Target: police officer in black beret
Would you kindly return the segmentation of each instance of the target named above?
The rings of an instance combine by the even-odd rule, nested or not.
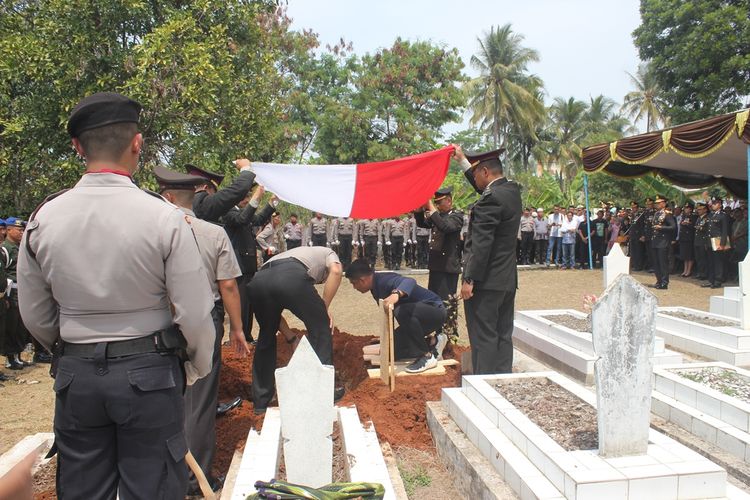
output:
[[[188,472],[183,389],[211,371],[213,347],[211,311],[214,299],[193,234],[181,211],[156,194],[139,190],[130,177],[138,168],[143,141],[138,126],[141,105],[123,95],[106,92],[86,97],[73,110],[67,125],[74,147],[86,163],[86,172],[73,188],[48,198],[31,216],[22,241],[18,264],[19,310],[31,334],[48,350],[56,344],[57,364],[53,363],[55,402],[54,431],[58,455],[57,494],[61,499],[182,499],[187,491]],[[87,242],[81,245],[70,245],[71,241]]]
[[[465,172],[466,178],[481,196],[471,211],[467,239],[465,246],[465,262],[461,292],[464,303],[467,327],[472,350],[473,374],[511,373],[513,353],[512,339],[515,295],[518,281],[515,255],[517,234],[522,210],[519,184],[503,177],[503,167],[499,157],[502,149],[484,153],[464,155],[460,148],[456,146],[456,158]]]

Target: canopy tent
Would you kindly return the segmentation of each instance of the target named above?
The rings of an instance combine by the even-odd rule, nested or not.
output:
[[[701,188],[719,181],[735,197],[748,199],[748,164],[750,152],[750,108],[740,111],[689,123],[663,130],[624,138],[617,141],[590,146],[583,150],[582,155],[585,173],[603,171],[621,177],[635,177],[655,173],[679,186],[687,188]]]

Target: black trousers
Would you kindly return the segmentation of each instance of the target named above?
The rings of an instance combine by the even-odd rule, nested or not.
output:
[[[646,259],[646,264],[645,266],[647,270],[653,271],[655,264],[656,266],[655,260],[656,262],[656,255],[653,248],[651,244],[651,240],[647,239],[645,243],[646,251],[645,255]]]
[[[417,235],[417,268],[422,269],[426,269],[428,266],[429,244],[429,235]]]
[[[301,240],[297,239],[288,239],[287,241],[286,239],[287,246],[287,250],[299,247],[301,246]]]
[[[221,342],[224,332],[224,307],[222,302],[218,300],[211,313],[215,331],[215,337],[211,372],[185,389],[185,430],[189,448],[206,476],[210,478],[215,450],[216,438],[215,425],[221,365]],[[197,483],[194,477],[191,481]]]
[[[378,239],[377,236],[365,236],[365,257],[370,265],[370,267],[374,269],[376,263],[377,255],[377,243]]]
[[[546,253],[548,245],[548,240],[544,239],[534,240],[535,251],[536,257],[536,262],[541,264],[545,262],[546,258]]]
[[[321,246],[325,247],[327,243],[327,238],[326,234],[312,234],[311,240],[313,244],[313,246]]]
[[[694,275],[705,278],[708,276],[708,252],[705,245],[703,243],[694,244],[693,250],[694,252],[695,266]]]
[[[644,267],[644,243],[640,241],[636,238],[631,238],[629,242],[630,256],[630,267],[632,271],[641,271]]]
[[[248,292],[248,285],[254,274],[254,272],[244,274],[236,279],[240,295],[242,324],[245,340],[249,342],[253,340],[252,332],[253,316],[252,304],[249,299]]]
[[[56,399],[54,422],[55,440],[58,449],[57,494],[61,500],[115,499],[118,494],[120,499],[183,499],[187,491],[188,473],[185,456],[188,449],[184,431],[184,377],[181,363],[176,356],[153,353],[106,359],[104,355],[106,344],[101,342],[93,359],[62,355],[54,384]]]
[[[332,335],[325,303],[315,289],[313,280],[308,274],[304,265],[296,259],[290,258],[272,262],[257,272],[250,284],[249,290],[250,298],[254,305],[256,317],[260,328],[254,355],[252,370],[252,395],[255,408],[266,408],[273,397],[275,389],[276,350],[276,339],[282,312],[287,309],[304,322],[307,332],[307,338],[322,364],[333,365],[333,354]]]
[[[708,269],[708,281],[713,284],[718,285],[726,281],[725,268],[726,270],[725,261],[724,263],[726,251],[715,251],[709,248],[708,253],[708,260],[709,264]]]
[[[401,264],[403,255],[404,245],[403,247],[404,240],[403,236],[392,236],[390,249],[391,257],[390,263],[392,268],[396,269],[400,269]]]
[[[654,271],[657,284],[662,285],[668,285],[669,281],[669,250],[668,246],[663,248],[653,248],[654,260]]]
[[[431,271],[429,272],[428,283],[428,289],[434,292],[443,300],[448,300],[448,295],[456,295],[459,273],[450,273],[439,271]]]
[[[342,234],[338,236],[339,240],[338,255],[344,270],[346,270],[352,261],[352,235]]]
[[[521,231],[521,253],[520,258],[522,264],[528,264],[534,261],[533,251],[534,247],[534,242],[533,238],[534,234],[533,231]]]
[[[513,330],[514,304],[516,289],[508,291],[475,290],[473,296],[464,302],[466,321],[472,353],[473,374],[491,374],[508,373],[512,372],[513,353],[512,336]]]
[[[423,355],[429,351],[430,345],[426,337],[433,332],[440,330],[445,322],[447,313],[444,307],[420,302],[397,304],[394,310],[394,316],[399,325],[394,331],[394,353],[397,360],[408,358],[415,358]]]
[[[606,240],[601,237],[591,237],[592,255],[592,260],[594,267],[599,268],[603,267],[603,258],[606,252]]]
[[[20,313],[18,302],[17,290],[14,289],[8,302],[9,306],[5,314],[5,333],[4,352],[5,356],[18,354],[24,351],[26,345],[30,340],[30,335],[23,322]]]

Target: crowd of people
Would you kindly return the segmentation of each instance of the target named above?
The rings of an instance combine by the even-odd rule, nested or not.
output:
[[[717,288],[738,278],[738,263],[744,259],[748,249],[747,232],[747,205],[745,200],[724,200],[717,198],[689,202],[682,206],[677,206],[662,196],[646,199],[643,207],[635,200],[626,208],[618,208],[612,203],[605,203],[588,218],[584,206],[570,206],[566,209],[556,205],[548,215],[543,208],[524,208],[517,235],[516,261],[520,265],[535,264],[570,269],[602,268],[604,256],[616,245],[620,245],[626,255],[630,256],[631,271],[645,271],[656,275],[655,287],[667,289],[670,273],[702,280],[702,286]]]
[[[268,202],[247,158],[235,161],[239,173],[222,189],[223,175],[187,164],[182,172],[158,166],[153,169],[159,193],[139,189],[132,180],[143,148],[143,138],[138,129],[142,106],[121,94],[102,92],[86,97],[73,108],[66,127],[74,149],[85,162],[87,170],[74,187],[49,196],[25,222],[9,218],[0,271],[8,274],[7,309],[3,342],[10,365],[24,364],[13,350],[33,338],[38,356],[50,354],[56,404],[54,424],[58,495],[67,498],[179,498],[199,491],[188,470],[189,456],[210,476],[215,445],[215,417],[230,408],[217,400],[225,316],[229,319],[229,343],[238,356],[252,355],[252,400],[254,413],[262,415],[273,400],[277,339],[294,344],[299,340],[281,315],[286,309],[303,321],[308,341],[323,364],[333,365],[333,320],[329,309],[344,276],[358,292],[368,292],[383,306],[392,307],[399,324],[395,334],[398,358],[410,360],[407,370],[418,374],[435,366],[448,340],[444,330],[449,315],[444,302],[459,291],[464,300],[474,374],[511,372],[513,304],[517,282],[513,243],[521,211],[520,186],[504,178],[498,151],[471,155],[456,147],[455,156],[472,187],[481,195],[468,217],[453,208],[451,191],[442,189],[414,215],[383,220],[327,219],[318,213],[303,227],[295,215],[282,222],[275,195]],[[399,270],[405,257],[408,266],[429,268],[428,288],[420,287],[413,278],[390,272],[373,273],[379,253],[388,269]],[[9,337],[14,316],[24,332]],[[345,389],[339,385],[330,396],[335,401],[344,396]],[[220,488],[222,478],[208,477],[212,488]],[[252,335],[252,316],[259,324],[257,339]]]
[[[518,265],[537,263],[567,269],[601,266],[603,257],[616,244],[626,247],[634,270],[654,270],[657,288],[666,288],[673,270],[708,280],[705,285],[715,287],[732,278],[747,249],[747,212],[744,203],[732,208],[716,198],[710,204],[670,208],[664,197],[621,211],[607,204],[590,219],[582,207],[522,210],[519,185],[505,178],[499,150],[469,155],[456,146],[454,155],[467,181],[480,196],[467,214],[454,208],[451,189],[442,188],[415,213],[383,220],[328,219],[317,212],[304,226],[293,213],[285,223],[278,210],[279,200],[256,184],[251,162],[243,157],[235,162],[239,174],[222,189],[223,175],[189,164],[181,172],[158,166],[153,169],[159,193],[138,189],[131,177],[138,167],[144,139],[137,130],[142,106],[119,93],[97,93],[82,100],[72,111],[67,126],[75,151],[86,161],[86,172],[74,187],[48,197],[25,222],[12,217],[6,220],[7,235],[0,251],[0,273],[7,274],[2,341],[10,369],[23,369],[21,353],[31,339],[37,362],[51,361],[56,403],[54,422],[58,494],[67,498],[179,498],[199,491],[195,479],[190,477],[185,457],[193,455],[199,467],[210,475],[215,447],[215,417],[233,406],[217,402],[225,316],[229,319],[229,341],[236,355],[251,356],[253,412],[263,415],[274,399],[277,339],[294,345],[300,340],[281,315],[286,309],[303,321],[309,343],[323,364],[333,365],[333,320],[329,309],[345,277],[358,292],[369,293],[380,307],[392,308],[399,325],[394,334],[396,359],[406,359],[408,372],[420,373],[436,366],[448,341],[449,303],[463,298],[473,374],[510,373],[513,359],[512,333]],[[395,272],[405,265],[430,271],[426,289],[412,278]],[[346,388],[337,385],[330,397],[335,401],[344,396]],[[212,489],[221,488],[221,478],[209,477]],[[374,272],[380,254],[386,271]],[[253,316],[260,326],[256,339],[252,332]],[[73,248],[69,241],[87,242]]]

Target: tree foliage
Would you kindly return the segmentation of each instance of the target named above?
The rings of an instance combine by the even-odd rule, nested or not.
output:
[[[635,44],[643,61],[650,61],[657,82],[664,91],[670,106],[669,113],[674,122],[680,123],[708,117],[716,113],[733,111],[742,107],[743,101],[750,93],[750,0],[641,0],[641,12],[642,24],[633,32]]]

